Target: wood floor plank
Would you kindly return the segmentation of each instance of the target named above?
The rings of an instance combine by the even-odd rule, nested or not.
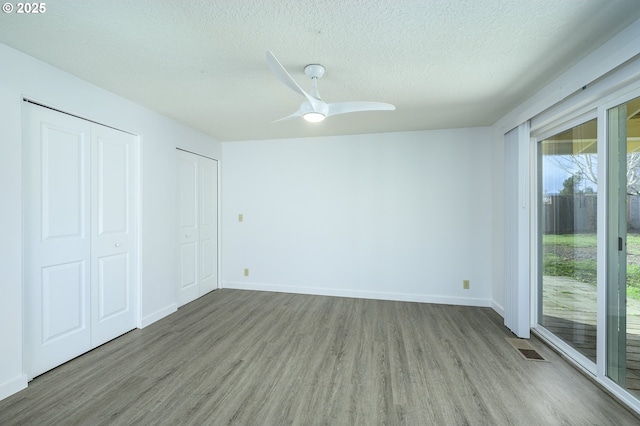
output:
[[[631,413],[534,337],[530,342],[549,362],[526,362],[503,338],[513,336],[502,324],[502,319],[492,309],[233,290],[218,290],[183,307],[178,312],[141,330],[134,330],[33,380],[27,389],[0,402],[0,425],[128,425],[132,424],[255,425],[463,425],[574,424],[623,425],[640,423]]]

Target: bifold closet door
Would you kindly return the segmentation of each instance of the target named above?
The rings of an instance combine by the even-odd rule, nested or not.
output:
[[[218,243],[217,230],[217,161],[204,157],[198,157],[199,169],[199,248],[200,258],[198,271],[200,283],[199,294],[201,296],[217,288],[217,247]]]
[[[133,172],[135,136],[104,127],[63,113],[26,103],[23,148],[24,179],[23,183],[24,217],[24,358],[26,375],[32,378],[134,328],[135,324],[135,221]]]
[[[104,126],[92,125],[92,206],[91,275],[92,289],[91,296],[92,346],[95,347],[135,328],[136,322],[135,293],[136,271],[135,247],[136,237],[135,202],[133,197],[135,192],[133,167],[135,136]]]
[[[178,304],[181,306],[217,288],[217,161],[177,149],[178,193],[178,247],[179,263]]]
[[[90,153],[91,127],[89,123],[70,116],[27,104],[29,120],[25,129],[24,154],[24,227],[25,337],[24,357],[27,376],[32,378],[91,349],[90,321],[90,260],[91,237],[89,228],[90,220]]]

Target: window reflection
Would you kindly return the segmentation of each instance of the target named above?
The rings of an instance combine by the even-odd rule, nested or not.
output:
[[[540,286],[539,323],[591,360],[596,362],[596,337],[597,231],[597,125],[594,119],[539,142],[540,167],[539,220],[540,228]]]

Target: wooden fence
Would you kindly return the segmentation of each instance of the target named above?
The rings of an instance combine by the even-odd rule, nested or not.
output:
[[[597,231],[597,194],[580,194],[575,196],[567,195],[554,195],[548,196],[543,199],[542,212],[543,218],[543,233],[548,234],[589,233]]]
[[[543,224],[543,233],[548,234],[591,233],[596,232],[597,226],[597,194],[579,194],[574,196],[560,195],[553,195],[544,197],[542,205]],[[640,232],[640,196],[632,195],[627,196],[627,218],[628,230],[634,232]]]

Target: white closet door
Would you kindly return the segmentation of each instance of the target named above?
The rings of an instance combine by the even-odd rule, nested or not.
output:
[[[200,247],[199,251],[200,255],[199,264],[200,295],[203,295],[217,288],[217,161],[204,157],[199,157],[199,170],[200,174],[199,197],[199,243]]]
[[[179,263],[180,267],[178,289],[178,302],[181,306],[217,288],[217,247],[218,243],[217,228],[217,161],[190,153],[177,150],[178,188],[179,195],[178,216],[178,241]]]
[[[90,123],[47,109],[27,104],[29,120],[25,123],[24,158],[24,220],[25,342],[24,351],[25,371],[30,379],[90,349]]]
[[[178,303],[180,307],[200,296],[199,283],[199,276],[197,272],[199,255],[198,202],[198,189],[199,183],[198,174],[198,156],[182,151],[177,149],[178,189],[179,194],[178,215],[179,272],[178,295]]]
[[[24,356],[26,375],[32,378],[134,328],[136,316],[136,259],[135,252],[136,230],[135,151],[136,137],[65,114],[30,104],[25,104],[24,173],[24,272],[25,303]]]
[[[92,182],[92,256],[91,272],[93,287],[91,295],[92,346],[97,346],[127,332],[135,327],[135,279],[136,275],[135,248],[136,229],[134,196],[135,190],[133,169],[134,168],[136,136],[99,125],[93,125],[92,134],[92,169],[94,178]]]

